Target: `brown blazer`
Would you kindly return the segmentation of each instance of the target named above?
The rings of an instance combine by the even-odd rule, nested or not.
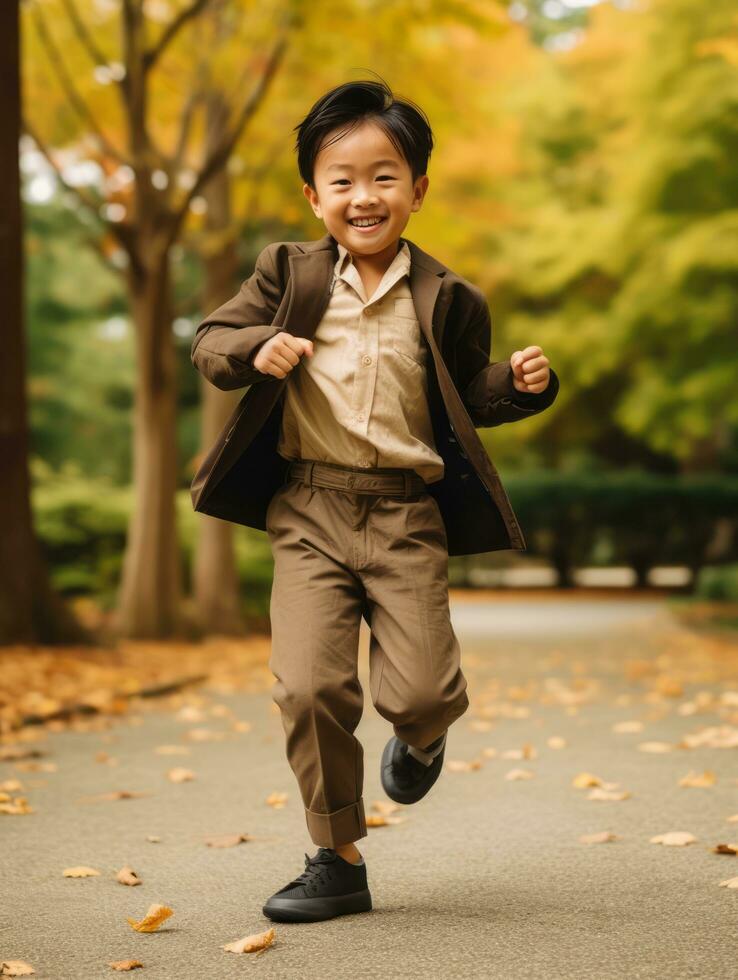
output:
[[[290,375],[282,379],[258,371],[250,364],[259,346],[280,330],[311,339],[329,302],[333,267],[338,258],[337,241],[329,234],[314,242],[274,242],[260,252],[253,275],[243,283],[238,294],[200,322],[191,346],[191,362],[213,385],[226,391],[250,385],[195,474],[190,490],[195,511],[265,531],[265,511],[275,490],[282,484],[288,463],[275,451],[281,423],[284,389]],[[410,287],[421,330],[432,356],[428,359],[428,394],[437,450],[444,460],[445,477],[427,486],[439,505],[447,533],[449,555],[472,554],[505,549],[526,550],[525,541],[503,485],[474,428],[510,423],[544,410],[555,400],[560,382],[552,369],[547,389],[536,395],[515,390],[510,360],[490,363],[491,321],[483,292],[405,238],[411,253]]]

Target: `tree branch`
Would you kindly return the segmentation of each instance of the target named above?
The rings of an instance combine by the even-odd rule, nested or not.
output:
[[[114,147],[102,132],[89,108],[78,92],[69,75],[56,45],[48,31],[40,8],[34,4],[33,13],[40,39],[55,72],[67,97],[78,114],[88,125],[99,141],[102,149],[120,163],[129,164],[123,154]]]
[[[97,45],[80,16],[75,4],[75,0],[61,0],[62,4],[66,10],[70,21],[77,36],[81,44],[87,51],[94,65],[107,65],[109,60]]]
[[[245,126],[258,108],[272,79],[275,74],[284,55],[288,41],[287,32],[283,32],[268,58],[266,68],[238,114],[234,125],[217,144],[204,163],[192,187],[187,193],[176,215],[171,234],[176,235],[192,200],[227,161]]]
[[[144,71],[150,70],[183,26],[199,15],[213,0],[192,0],[189,6],[184,8],[169,24],[163,31],[155,45],[144,54]]]

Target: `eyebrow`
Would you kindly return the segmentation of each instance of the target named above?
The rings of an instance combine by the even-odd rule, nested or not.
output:
[[[335,163],[327,167],[326,170],[339,169],[346,169],[350,170],[354,169],[351,164],[341,163]],[[373,162],[372,166],[388,165],[393,166],[397,166],[397,161],[390,159],[381,159]]]

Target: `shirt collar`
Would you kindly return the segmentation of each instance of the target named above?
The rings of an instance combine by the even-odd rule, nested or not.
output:
[[[399,267],[403,268],[403,274],[409,273],[411,262],[411,255],[407,241],[401,238],[401,245],[390,266],[387,271],[392,270]],[[335,275],[340,276],[345,269],[346,265],[353,262],[353,260],[350,253],[342,243],[337,242],[338,254],[338,258],[334,268]]]

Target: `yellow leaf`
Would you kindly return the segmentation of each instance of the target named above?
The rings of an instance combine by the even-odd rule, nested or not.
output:
[[[664,753],[672,751],[675,747],[670,743],[659,741],[646,741],[648,742],[639,743],[637,747],[639,751],[654,753]]]
[[[727,887],[733,889],[738,889],[738,877],[734,877],[723,881],[718,884],[722,887]]]
[[[144,967],[142,962],[134,960],[126,960],[122,961],[115,961],[108,964],[114,970],[121,972],[129,971],[134,969]]]
[[[274,791],[268,796],[265,801],[267,804],[275,808],[283,808],[288,798],[288,794],[285,792]]]
[[[181,783],[195,779],[195,773],[188,769],[179,767],[168,770],[167,776],[170,781],[174,783]]]
[[[372,802],[371,808],[381,814],[386,816],[400,810],[400,805],[395,802],[380,799]]]
[[[99,876],[100,872],[98,870],[88,867],[80,866],[64,869],[63,875],[64,877],[78,878],[92,876]]]
[[[133,869],[127,866],[125,866],[117,872],[116,879],[119,883],[129,886],[136,886],[142,884],[142,880]]]
[[[507,772],[504,778],[511,781],[516,780],[522,780],[534,778],[535,773],[529,770],[521,769],[513,769]]]
[[[250,935],[244,938],[222,946],[224,950],[236,953],[259,952],[266,949],[271,946],[274,941],[275,935],[275,931],[273,927],[264,932]]]
[[[601,786],[602,780],[598,777],[589,773],[583,772],[575,776],[571,784],[576,788],[584,788]]]
[[[588,800],[603,801],[621,801],[630,798],[631,795],[629,791],[617,790],[611,790],[600,787],[591,789],[587,797]]]
[[[611,842],[619,839],[615,834],[609,831],[604,831],[587,835],[583,835],[579,837],[579,841],[587,844]]]
[[[642,731],[644,726],[642,722],[635,720],[630,720],[628,721],[624,721],[617,723],[612,726],[612,731],[619,734],[637,733]]]
[[[679,785],[685,787],[704,788],[712,786],[716,783],[716,776],[714,772],[710,771],[705,771],[701,773],[691,771],[679,780]]]
[[[14,977],[31,975],[35,973],[34,968],[26,962],[22,961],[7,961],[0,961],[0,976]]]
[[[566,747],[567,743],[563,737],[559,736],[550,736],[547,741],[548,747],[552,749],[562,749]]]
[[[679,831],[673,831],[658,835],[650,838],[650,842],[656,844],[661,844],[667,846],[684,846],[696,842],[697,838],[689,832]]]
[[[145,917],[139,922],[129,917],[126,918],[132,928],[140,932],[152,932],[157,930],[165,920],[173,914],[173,910],[166,906],[160,904],[152,903],[146,913]]]

